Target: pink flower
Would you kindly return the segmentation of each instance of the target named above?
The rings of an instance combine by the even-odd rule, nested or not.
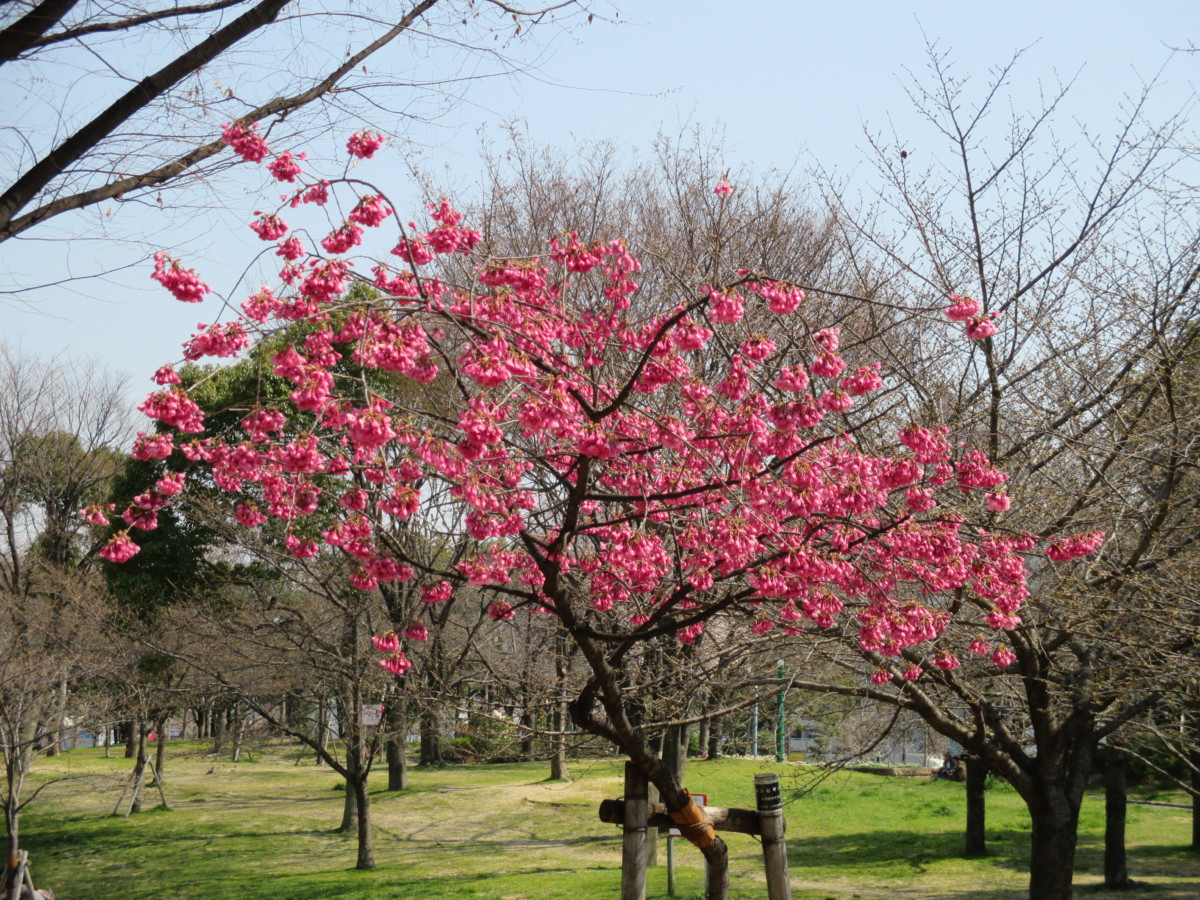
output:
[[[999,667],[1007,667],[1013,664],[1017,658],[1015,654],[1008,647],[1001,645],[996,648],[992,655],[992,662]]]
[[[165,253],[160,251],[154,255],[155,267],[151,277],[160,283],[181,302],[195,303],[202,302],[204,295],[211,290],[208,285],[202,282],[194,270],[181,268],[178,263]]]
[[[709,314],[710,318],[715,322],[730,324],[736,324],[744,316],[744,299],[740,294],[730,291],[719,291],[709,290],[709,296],[711,303]]]
[[[356,132],[347,142],[347,151],[351,156],[363,159],[369,159],[375,154],[385,141],[384,137],[370,130]]]
[[[222,135],[222,141],[233,149],[239,156],[248,161],[258,163],[268,155],[269,149],[265,141],[257,132],[258,122],[251,122],[248,127],[241,122],[224,123]]]
[[[948,652],[944,652],[937,655],[932,661],[934,666],[945,671],[949,671],[959,667],[961,664],[960,660],[954,655]]]
[[[348,217],[351,222],[370,227],[376,227],[382,224],[385,219],[392,214],[392,210],[384,204],[381,196],[368,195],[361,197],[359,203],[351,212]]]
[[[991,317],[989,316],[976,316],[971,318],[965,332],[969,338],[975,340],[983,340],[997,333],[997,329]]]
[[[263,214],[255,213],[261,217],[250,224],[250,228],[264,241],[275,241],[287,234],[289,227],[284,221],[273,214]]]
[[[773,383],[773,386],[783,391],[792,392],[801,392],[807,389],[809,385],[809,376],[802,366],[793,366],[782,369],[780,374]]]
[[[109,520],[106,515],[104,509],[99,505],[94,504],[84,509],[79,510],[79,515],[87,522],[92,525],[105,526],[109,524]]]
[[[372,641],[377,651],[388,653],[392,653],[399,650],[399,640],[397,635],[394,631],[390,631],[381,636],[372,636]]]
[[[923,673],[921,667],[915,664],[910,663],[902,674],[904,679],[910,681],[915,681],[919,679]]]
[[[234,516],[235,520],[244,527],[250,528],[259,526],[267,521],[267,516],[261,513],[258,509],[257,505],[251,502],[237,504]]]
[[[978,314],[981,308],[979,302],[971,298],[955,294],[950,297],[952,305],[944,311],[950,320],[958,322],[964,322]]]
[[[132,457],[137,460],[164,459],[170,456],[174,449],[173,440],[173,435],[169,433],[159,433],[148,435],[143,432],[139,432],[132,453]]]
[[[427,641],[428,637],[428,633],[426,627],[418,621],[413,620],[405,630],[405,637],[411,640],[419,642]]]
[[[727,175],[723,175],[714,188],[714,193],[718,196],[726,196],[732,193],[733,189],[728,180]]]
[[[343,254],[361,243],[363,232],[361,227],[353,222],[349,222],[336,229],[320,241],[322,246],[330,254]]]
[[[893,677],[891,673],[882,669],[877,669],[871,676],[871,682],[876,685],[881,685],[889,683]]]
[[[411,662],[406,658],[402,652],[397,652],[380,660],[380,665],[386,670],[396,675],[403,675],[411,666]]]
[[[981,637],[976,637],[968,646],[969,651],[978,655],[985,655],[989,653],[992,648],[989,642]]]
[[[433,585],[428,585],[423,589],[421,598],[424,603],[437,603],[442,602],[450,597],[452,592],[451,585],[444,580]]]
[[[490,618],[496,621],[512,619],[515,613],[509,604],[503,601],[495,601],[489,606],[488,613]]]
[[[104,548],[99,551],[99,555],[110,562],[118,564],[126,562],[140,551],[140,547],[130,540],[126,531],[119,531],[112,537]]]
[[[362,591],[369,591],[374,589],[378,584],[378,580],[368,573],[361,570],[350,575],[350,580],[353,586]]]
[[[300,167],[294,160],[291,151],[286,151],[267,166],[268,170],[277,181],[293,183],[302,171]],[[304,154],[300,154],[299,158],[304,159]]]
[[[986,505],[988,510],[995,512],[1003,512],[1008,510],[1011,505],[1011,499],[1005,492],[991,492],[986,495]]]
[[[879,371],[882,363],[877,362],[872,365],[859,367],[852,375],[841,380],[841,387],[850,394],[856,396],[861,396],[879,389],[882,385],[882,380]]]
[[[1047,557],[1056,562],[1062,562],[1092,554],[1102,545],[1105,533],[1100,530],[1057,539],[1051,542],[1046,552]]]
[[[153,377],[154,382],[159,385],[179,384],[181,380],[171,364],[167,364],[157,369]]]

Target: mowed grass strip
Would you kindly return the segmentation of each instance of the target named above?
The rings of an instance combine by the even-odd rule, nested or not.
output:
[[[621,761],[573,761],[571,784],[549,782],[547,763],[414,768],[409,792],[371,791],[378,867],[370,872],[355,871],[355,837],[336,834],[344,802],[339,778],[293,748],[276,746],[235,764],[206,757],[206,747],[182,742],[171,745],[165,774],[171,811],[153,809],[125,818],[110,815],[132,762],[85,749],[38,763],[37,778],[74,776],[47,789],[21,820],[36,882],[63,899],[213,900],[244,896],[296,900],[471,897],[487,900],[572,900],[620,896],[620,830],[597,819],[600,799],[621,796]],[[874,900],[893,897],[1015,900],[1025,892],[1030,825],[1018,796],[1001,785],[988,793],[988,836],[992,857],[963,860],[963,787],[958,784],[856,773],[834,775],[811,788],[811,770],[757,760],[689,761],[690,789],[708,793],[712,804],[753,808],[753,774],[777,770],[786,790],[810,787],[786,806],[791,872],[796,900]],[[1189,850],[1190,810],[1132,806],[1128,826],[1131,875],[1152,883],[1154,900],[1200,897],[1200,857]],[[1106,900],[1130,896],[1095,889],[1102,876],[1103,797],[1085,800],[1076,880],[1090,898]],[[754,838],[731,834],[731,899],[747,900],[765,895],[760,850]],[[677,841],[678,897],[701,897],[702,873],[699,853]],[[649,898],[667,898],[665,840],[659,838],[659,866],[649,872]],[[147,808],[159,803],[156,791],[143,794]]]

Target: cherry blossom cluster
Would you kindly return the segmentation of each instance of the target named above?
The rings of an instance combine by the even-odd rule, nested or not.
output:
[[[154,254],[155,266],[151,277],[169,291],[178,301],[193,303],[202,302],[205,294],[211,291],[208,285],[202,282],[194,270],[182,268],[164,252]]]
[[[375,298],[350,300],[345,291],[359,276],[346,255],[362,252],[370,232],[395,221],[380,193],[354,193],[347,217],[313,248],[271,212],[250,226],[283,257],[278,287],[261,289],[243,304],[244,318],[200,331],[184,347],[187,360],[228,357],[251,347],[251,335],[286,335],[269,353],[270,372],[290,385],[285,399],[264,398],[232,431],[207,433],[204,415],[170,368],[140,409],[160,423],[158,432],[139,436],[134,456],[165,461],[174,471],[133,502],[122,518],[133,529],[153,527],[155,514],[183,490],[183,472],[193,472],[230,496],[231,517],[244,528],[272,528],[282,551],[299,561],[334,553],[353,561],[352,585],[367,592],[383,583],[414,582],[425,604],[441,603],[468,585],[486,597],[492,619],[508,619],[519,609],[554,613],[562,603],[583,610],[608,630],[697,641],[717,608],[744,616],[753,634],[816,632],[850,622],[863,652],[880,661],[875,683],[952,671],[961,664],[946,634],[955,613],[998,633],[1017,627],[1028,592],[1024,557],[1036,544],[1028,535],[995,532],[997,515],[1010,508],[1003,475],[980,449],[953,444],[946,427],[911,423],[888,451],[859,444],[854,415],[886,384],[882,365],[844,353],[838,327],[809,330],[793,316],[806,299],[797,285],[742,270],[661,303],[637,302],[643,262],[619,238],[582,242],[576,232],[549,237],[547,255],[499,259],[478,255],[481,237],[446,200],[428,205],[429,227],[401,229],[383,244],[397,260],[372,266]],[[394,536],[424,517],[461,523],[455,564],[433,570],[406,556]],[[418,616],[402,630],[374,638],[385,669],[400,675],[410,667],[402,647],[427,636]],[[379,386],[402,378],[429,385],[441,375],[454,385],[436,410]],[[1046,555],[1063,562],[1096,551],[1103,536],[1094,533],[1053,540]],[[298,186],[289,204],[322,204],[355,184],[315,180]],[[955,295],[947,315],[977,332],[992,323],[975,301]],[[227,141],[246,158],[267,158],[252,129],[228,129]],[[370,159],[383,138],[361,131],[346,146],[352,157]],[[124,530],[103,551],[118,562],[138,551]],[[972,653],[986,644],[995,666],[1011,665],[1011,651],[980,638]],[[474,277],[455,285],[445,274],[466,262]],[[179,296],[165,274],[182,270],[161,262],[154,277]],[[283,154],[267,167],[298,178]],[[733,190],[724,178],[715,193]]]
[[[948,318],[953,321],[966,323],[966,334],[968,338],[975,340],[983,340],[992,336],[997,333],[997,327],[995,323],[996,315],[991,313],[981,315],[979,302],[969,297],[954,294],[950,297],[952,304],[945,311]]]

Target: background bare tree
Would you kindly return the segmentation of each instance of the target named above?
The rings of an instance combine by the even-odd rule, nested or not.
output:
[[[0,344],[0,661],[0,750],[3,754],[6,779],[2,802],[7,828],[6,873],[15,871],[19,846],[19,812],[36,794],[22,794],[32,756],[42,746],[57,751],[73,680],[95,676],[103,666],[102,620],[104,607],[103,587],[93,569],[88,525],[79,516],[79,508],[104,497],[106,485],[120,463],[115,448],[129,436],[120,382],[85,364],[73,366],[22,357]]]
[[[1098,557],[1069,565],[1035,564],[1028,601],[1014,630],[996,632],[984,619],[994,611],[985,585],[962,595],[965,628],[949,631],[947,648],[962,649],[975,635],[1010,648],[1016,664],[1004,670],[983,655],[950,672],[934,669],[914,683],[897,676],[880,689],[811,680],[805,687],[869,697],[921,715],[934,729],[966,747],[976,774],[985,767],[1014,785],[1032,815],[1031,898],[1070,898],[1078,809],[1099,742],[1148,711],[1194,666],[1194,573],[1187,561],[1200,533],[1195,487],[1183,474],[1193,466],[1196,442],[1195,405],[1188,400],[1194,367],[1200,229],[1191,199],[1174,191],[1180,121],[1149,125],[1143,119],[1148,90],[1134,97],[1115,131],[1104,140],[1084,131],[1068,150],[1047,131],[1066,90],[1052,92],[1044,108],[997,125],[994,119],[1013,65],[1002,67],[976,92],[935,47],[926,79],[913,89],[913,100],[947,148],[945,158],[909,154],[901,140],[874,139],[875,160],[887,186],[872,206],[852,206],[840,184],[827,180],[828,195],[867,293],[889,298],[895,317],[884,348],[885,371],[894,379],[895,424],[944,422],[983,450],[1011,477],[1012,512],[965,509],[961,513],[992,532],[1030,531],[1044,539],[1102,529],[1109,536]],[[955,292],[978,299],[982,314],[998,316],[999,334],[968,343],[940,315]],[[844,636],[863,678],[889,660],[856,651],[854,634]],[[847,321],[850,342],[874,337]],[[982,850],[982,818],[976,818],[976,849]],[[901,664],[927,662],[922,655],[907,654]]]
[[[563,0],[525,9],[496,0],[476,4],[451,0],[415,0],[404,4],[331,2],[289,4],[286,0],[201,0],[195,3],[145,2],[104,3],[93,0],[13,0],[0,13],[0,72],[12,117],[0,132],[0,157],[8,174],[0,195],[0,243],[62,214],[108,202],[162,203],[161,188],[195,182],[230,160],[219,137],[224,122],[258,123],[261,132],[291,141],[300,133],[326,132],[334,121],[368,122],[392,132],[407,117],[431,115],[447,104],[467,82],[491,74],[512,74],[526,67],[516,48],[534,26],[563,23],[591,13],[579,0]]]

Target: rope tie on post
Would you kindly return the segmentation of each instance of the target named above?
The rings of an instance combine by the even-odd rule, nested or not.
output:
[[[703,849],[712,843],[717,837],[712,821],[704,811],[689,795],[688,804],[678,811],[670,813],[671,818],[679,828],[681,835],[698,848]]]

